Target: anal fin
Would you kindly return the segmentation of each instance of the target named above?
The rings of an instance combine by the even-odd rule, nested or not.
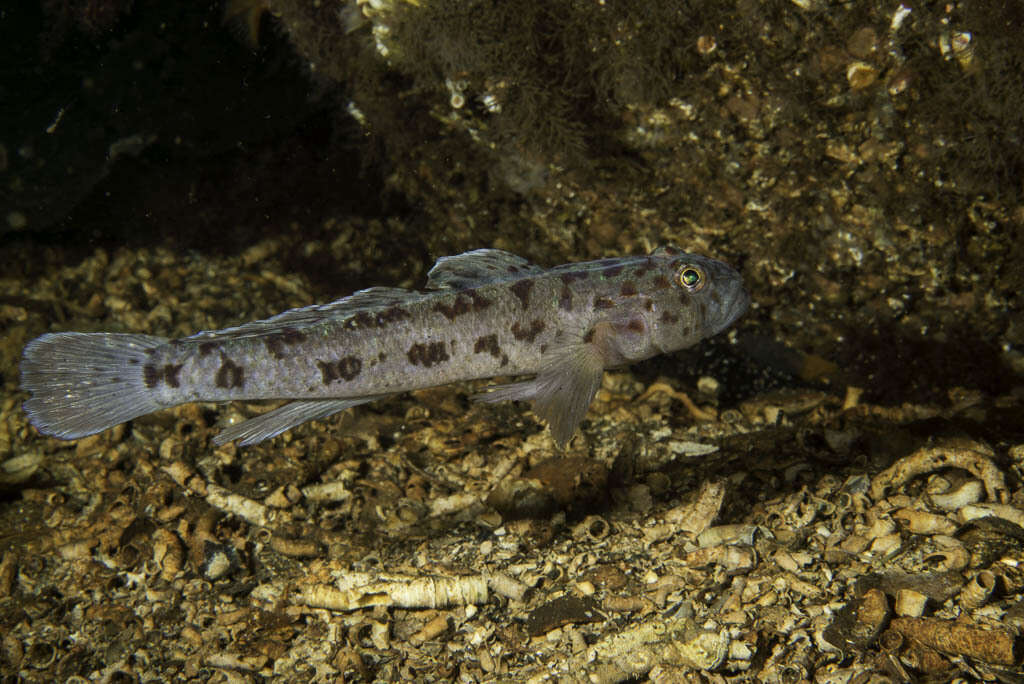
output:
[[[372,395],[364,397],[341,399],[332,399],[292,402],[254,418],[242,422],[226,429],[213,438],[213,443],[218,446],[239,439],[239,446],[246,446],[261,442],[276,436],[291,428],[309,421],[323,419],[349,408],[388,396],[389,395]]]
[[[601,383],[604,368],[600,354],[591,344],[576,344],[560,353],[531,380],[490,387],[484,393],[474,396],[474,400],[490,403],[511,400],[532,400],[534,412],[549,424],[553,438],[560,447],[564,448],[582,421]]]

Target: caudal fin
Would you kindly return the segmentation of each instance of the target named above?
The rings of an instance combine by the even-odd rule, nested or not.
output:
[[[165,344],[167,339],[146,335],[101,333],[64,333],[44,334],[25,345],[21,366],[21,387],[33,396],[22,404],[29,420],[41,433],[62,439],[75,439],[97,433],[141,415],[163,408],[154,392],[144,386],[142,369],[147,359],[146,351]]]

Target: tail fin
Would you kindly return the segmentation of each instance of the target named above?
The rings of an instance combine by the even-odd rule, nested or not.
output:
[[[148,358],[145,352],[166,343],[166,339],[152,336],[129,334],[63,332],[46,334],[31,341],[25,347],[21,364],[21,386],[33,395],[22,405],[31,422],[41,433],[62,439],[75,439],[100,432],[121,423],[164,407],[155,392],[144,385],[142,369]]]

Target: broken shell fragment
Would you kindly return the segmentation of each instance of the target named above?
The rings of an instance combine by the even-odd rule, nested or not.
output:
[[[488,586],[485,576],[479,575],[458,577],[430,576],[426,577],[390,578],[386,580],[343,589],[324,585],[318,585],[302,589],[294,595],[293,602],[300,605],[339,611],[348,611],[374,606],[409,608],[437,608],[487,603],[488,597]]]
[[[956,511],[964,506],[976,503],[981,500],[984,491],[983,484],[978,480],[972,479],[965,482],[959,487],[951,492],[931,494],[927,497],[932,505],[941,509],[949,511]]]
[[[970,553],[959,540],[947,536],[936,535],[933,539],[940,548],[937,552],[925,559],[932,564],[936,572],[960,571],[967,567],[970,562]]]
[[[1009,666],[1014,664],[1014,640],[1009,631],[1000,629],[989,630],[961,621],[946,620],[935,618],[913,618],[901,617],[891,620],[890,628],[905,637],[920,644],[952,656],[964,656],[988,662]]]
[[[927,596],[919,592],[912,589],[901,589],[896,593],[895,611],[898,615],[906,617],[920,617],[924,612],[927,601]]]
[[[932,535],[938,534],[945,535],[952,535],[958,527],[954,522],[943,516],[913,509],[903,508],[892,514],[895,519],[903,523],[908,531],[915,534]]]
[[[870,64],[859,60],[850,63],[847,68],[846,74],[849,85],[854,90],[861,90],[866,88],[873,84],[877,79],[878,75],[878,69]]]
[[[975,575],[965,586],[959,597],[960,604],[964,609],[971,610],[975,609],[985,604],[991,596],[994,590],[996,582],[996,578],[993,572],[985,570]]]
[[[870,490],[870,497],[876,501],[883,497],[889,487],[901,485],[919,475],[946,468],[959,468],[967,471],[982,481],[989,499],[994,502],[1003,502],[1009,496],[1003,473],[992,460],[993,452],[988,447],[976,442],[958,442],[943,446],[925,447],[898,461],[873,479]]]

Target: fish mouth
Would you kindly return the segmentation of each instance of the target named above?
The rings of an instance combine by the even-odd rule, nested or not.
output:
[[[743,287],[740,278],[735,278],[723,299],[718,318],[712,334],[715,335],[727,329],[747,311],[752,300]]]

